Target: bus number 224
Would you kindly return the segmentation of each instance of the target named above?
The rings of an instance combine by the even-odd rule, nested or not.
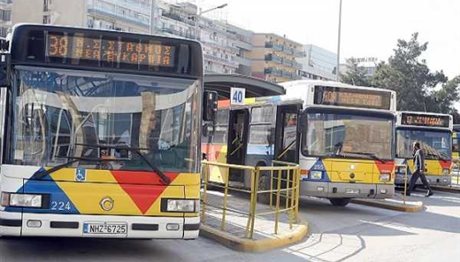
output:
[[[51,210],[60,211],[70,211],[71,209],[71,205],[69,201],[52,201],[51,204]]]

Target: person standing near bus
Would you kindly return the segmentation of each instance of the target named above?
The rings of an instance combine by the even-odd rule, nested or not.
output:
[[[426,197],[433,195],[433,193],[424,173],[425,169],[425,156],[423,150],[421,149],[420,142],[414,142],[413,147],[414,172],[412,175],[408,189],[406,195],[410,195],[411,191],[415,188],[416,183],[419,177],[420,177],[421,180],[423,184],[427,189]]]

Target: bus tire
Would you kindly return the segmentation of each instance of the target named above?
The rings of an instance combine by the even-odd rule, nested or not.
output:
[[[350,198],[330,198],[329,200],[332,205],[334,206],[338,206],[343,207],[349,204],[351,200]]]

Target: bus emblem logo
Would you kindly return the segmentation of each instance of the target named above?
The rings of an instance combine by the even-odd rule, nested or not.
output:
[[[79,182],[81,182],[86,180],[86,170],[84,168],[78,167],[80,168],[76,168],[75,175],[75,180]]]
[[[108,197],[104,197],[100,202],[100,204],[101,208],[105,211],[109,211],[113,209],[114,205],[114,200],[112,198]]]

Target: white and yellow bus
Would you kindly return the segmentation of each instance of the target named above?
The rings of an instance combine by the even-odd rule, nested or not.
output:
[[[245,105],[233,105],[228,101],[220,101],[214,136],[204,141],[203,151],[209,160],[227,163],[255,166],[272,165],[272,160],[299,163],[301,168],[301,195],[328,198],[333,205],[346,206],[352,198],[385,198],[394,195],[394,130],[396,107],[396,95],[394,91],[368,87],[358,87],[335,82],[303,80],[283,83],[287,95],[246,99]],[[230,180],[248,188],[251,182],[243,172],[230,172]],[[211,178],[218,181],[228,174],[217,168],[211,173]],[[262,182],[262,186],[270,186]]]
[[[39,236],[194,239],[198,237],[199,228],[200,168],[201,155],[200,150],[201,119],[195,116],[201,115],[203,87],[202,49],[198,42],[172,38],[102,30],[24,24],[14,27],[8,43],[2,43],[2,84],[0,90],[1,169],[0,174],[0,236]]]
[[[412,146],[414,142],[419,141],[425,153],[425,172],[428,182],[432,185],[440,185],[445,186],[451,184],[452,146],[452,140],[453,120],[451,115],[435,113],[415,112],[397,112],[396,139],[396,163],[400,165],[407,165],[409,180],[413,170],[414,165],[412,160],[413,156]],[[404,185],[403,169],[397,170],[395,183],[398,185]],[[418,184],[422,184],[419,179]]]

